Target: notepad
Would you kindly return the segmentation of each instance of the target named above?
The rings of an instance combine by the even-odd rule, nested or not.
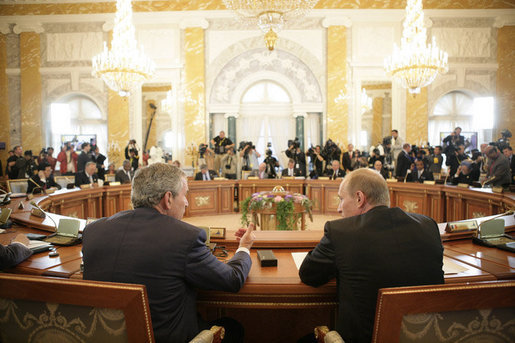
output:
[[[301,265],[308,253],[309,252],[292,252],[291,254],[297,268],[299,271]]]

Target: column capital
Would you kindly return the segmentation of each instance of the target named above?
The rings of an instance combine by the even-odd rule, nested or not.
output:
[[[180,29],[185,30],[183,29],[190,28],[199,27],[205,30],[209,27],[209,23],[205,18],[197,17],[189,17],[191,18],[186,18],[180,21],[179,25]]]
[[[352,22],[350,18],[345,16],[337,16],[339,17],[333,16],[335,17],[327,17],[322,20],[322,26],[326,28],[328,28],[331,26],[344,26],[348,28],[352,27]]]
[[[3,34],[7,34],[11,33],[10,25],[7,23],[0,23],[0,33]]]
[[[40,34],[44,32],[44,30],[42,24],[38,22],[32,22],[28,23],[20,23],[15,25],[13,29],[14,34],[19,34],[25,32],[34,32]]]
[[[500,16],[496,17],[493,26],[495,28],[501,28],[505,26],[515,26],[515,18],[512,17],[514,16],[509,16],[505,15],[507,16]]]
[[[235,119],[239,118],[239,113],[225,113],[224,116],[225,119],[227,119],[231,117],[234,117]]]
[[[307,113],[305,112],[295,112],[294,114],[293,112],[293,117],[296,118],[300,117],[304,118],[307,117]]]
[[[105,32],[109,32],[113,30],[114,26],[114,19],[110,20],[106,20],[102,26],[102,30]]]

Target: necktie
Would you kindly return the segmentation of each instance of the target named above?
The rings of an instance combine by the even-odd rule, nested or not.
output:
[[[207,179],[206,174],[203,174],[203,180],[206,181]]]
[[[127,171],[126,173],[129,179],[130,182],[131,180],[130,172]]]

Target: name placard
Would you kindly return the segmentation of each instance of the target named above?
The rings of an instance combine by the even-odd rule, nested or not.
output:
[[[109,182],[109,186],[117,186],[121,185],[121,182],[117,181],[118,182]]]
[[[447,223],[447,225],[445,229],[446,232],[451,233],[462,232],[473,231],[477,231],[478,229],[478,225],[476,220],[465,220],[467,221],[451,222]]]
[[[398,180],[394,178],[390,178],[386,180],[386,182],[393,183],[398,182]]]
[[[469,188],[469,185],[465,183],[458,183],[458,184],[457,186],[461,188]]]
[[[435,181],[429,180],[425,180],[423,183],[423,184],[434,185],[435,185]]]

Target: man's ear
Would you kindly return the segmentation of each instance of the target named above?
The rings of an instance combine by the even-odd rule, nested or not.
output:
[[[360,208],[364,206],[365,206],[366,202],[366,198],[365,194],[361,191],[357,191],[356,194],[356,199],[358,207]]]
[[[162,199],[161,198],[160,205],[162,209],[169,210],[171,207],[171,203],[173,202],[173,198],[171,192],[166,192]]]

